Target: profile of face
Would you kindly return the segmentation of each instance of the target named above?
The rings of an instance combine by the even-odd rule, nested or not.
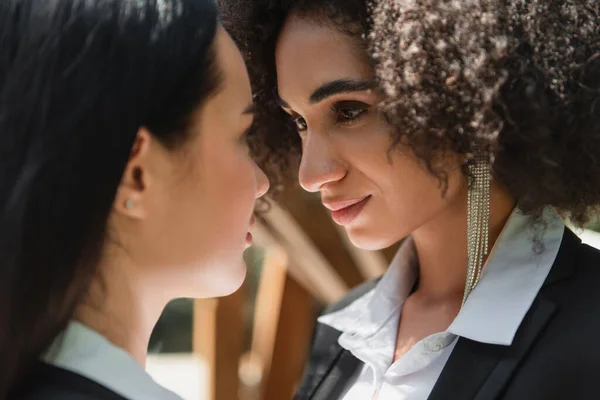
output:
[[[376,107],[382,98],[373,85],[374,72],[366,52],[358,39],[318,20],[292,14],[286,21],[276,44],[276,63],[279,100],[282,107],[293,118],[302,141],[302,156],[299,174],[300,185],[309,192],[320,192],[323,204],[331,210],[333,220],[345,228],[352,242],[359,247],[372,250],[384,248],[425,227],[450,208],[465,200],[466,182],[460,171],[460,161],[449,156],[442,160],[448,174],[448,186],[445,195],[441,191],[438,180],[429,173],[409,150],[399,145],[390,150],[392,143],[390,126]]]
[[[225,30],[219,27],[214,42],[216,65],[222,75],[222,82],[216,93],[202,105],[192,117],[189,140],[176,149],[167,149],[144,128],[140,131],[116,198],[112,221],[119,240],[139,270],[134,272],[135,278],[149,287],[166,292],[168,297],[212,297],[230,294],[239,288],[247,274],[242,252],[250,245],[255,201],[267,192],[269,184],[267,178],[251,158],[246,140],[246,134],[253,121],[251,88],[243,59],[235,44]]]

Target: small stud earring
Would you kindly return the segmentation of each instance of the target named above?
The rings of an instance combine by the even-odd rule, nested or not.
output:
[[[125,208],[127,209],[131,209],[133,206],[133,201],[131,199],[127,199],[129,200],[126,200],[125,204]]]

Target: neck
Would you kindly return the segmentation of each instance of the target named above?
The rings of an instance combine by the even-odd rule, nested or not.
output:
[[[439,300],[461,298],[464,291],[465,285],[468,261],[467,244],[467,192],[460,196],[441,213],[412,234],[418,256],[419,266],[419,284],[418,293],[432,300]],[[515,200],[502,189],[492,184],[490,199],[489,250],[493,247],[509,217],[515,205]]]
[[[113,344],[127,352],[143,367],[145,366],[149,341],[153,329],[168,300],[161,297],[159,290],[155,291],[147,289],[152,285],[145,285],[142,277],[132,271],[140,271],[124,259],[120,261],[113,258],[111,262],[101,262],[98,269],[102,275],[93,282],[86,300],[76,309],[75,318],[100,334]]]

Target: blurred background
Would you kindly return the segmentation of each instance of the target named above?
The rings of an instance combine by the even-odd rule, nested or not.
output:
[[[298,188],[287,192],[256,227],[254,234],[254,245],[246,253],[248,273],[244,286],[232,296],[219,299],[200,300],[182,299],[171,302],[165,310],[154,331],[150,344],[147,369],[156,381],[188,400],[284,400],[291,399],[300,380],[309,349],[316,317],[326,305],[340,298],[349,289],[365,281],[382,275],[398,246],[376,252],[359,250],[349,242],[343,230],[332,222],[328,211],[321,205],[319,196],[305,192]],[[595,220],[584,230],[575,231],[586,242],[600,249],[600,220]]]

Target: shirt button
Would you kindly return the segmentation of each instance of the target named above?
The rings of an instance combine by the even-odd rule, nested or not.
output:
[[[431,340],[428,344],[427,342],[427,347],[430,351],[437,352],[443,349],[444,348],[444,344],[442,340],[438,339],[436,340]]]

